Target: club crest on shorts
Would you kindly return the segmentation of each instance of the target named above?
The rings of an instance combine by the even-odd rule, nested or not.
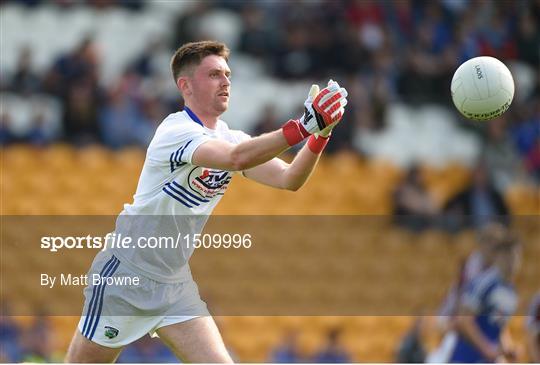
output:
[[[119,332],[119,330],[113,327],[107,326],[105,326],[105,330],[104,334],[107,338],[111,339],[117,336]]]

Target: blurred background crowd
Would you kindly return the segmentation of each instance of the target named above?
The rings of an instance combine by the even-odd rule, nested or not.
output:
[[[390,195],[396,223],[416,233],[433,227],[455,232],[463,228],[478,227],[495,217],[507,224],[511,211],[506,194],[516,184],[529,187],[538,194],[540,175],[540,0],[493,1],[487,0],[316,0],[266,1],[216,0],[201,1],[73,0],[20,0],[0,2],[2,38],[0,68],[0,143],[3,149],[23,145],[40,150],[61,143],[79,149],[97,145],[116,152],[130,146],[144,151],[158,125],[167,114],[180,110],[183,104],[170,75],[169,60],[175,49],[186,42],[207,39],[223,40],[231,49],[232,93],[230,110],[223,117],[231,126],[255,135],[276,129],[291,117],[299,117],[310,84],[333,78],[349,90],[349,106],[341,124],[335,131],[325,154],[352,154],[366,160],[387,160],[404,172]],[[464,60],[481,55],[496,56],[510,68],[516,84],[516,96],[508,112],[496,120],[481,123],[464,120],[451,104],[450,83],[454,71]],[[61,359],[53,353],[47,319],[40,319],[25,326],[5,316],[1,320],[2,361],[57,361]],[[302,358],[294,351],[295,333],[287,334],[282,345],[271,351],[266,359],[277,362],[345,362],[354,359],[338,345],[339,328],[328,330],[327,342],[314,357]],[[455,163],[467,170],[472,177],[442,203],[431,195],[421,170],[424,164],[442,167]],[[146,338],[122,353],[121,362],[175,362],[171,354],[155,341]],[[529,204],[538,211],[538,195]]]
[[[454,138],[440,154],[438,162],[456,158],[470,164],[474,157],[485,156],[490,174],[495,175],[497,187],[502,188],[523,173],[537,182],[540,177],[539,134],[539,82],[540,4],[533,0],[512,1],[452,0],[430,1],[401,0],[373,1],[212,1],[190,2],[111,0],[79,1],[64,0],[50,1],[2,1],[3,45],[1,88],[4,105],[1,117],[0,143],[28,142],[40,146],[62,140],[79,146],[91,143],[100,143],[115,149],[130,145],[146,147],[157,125],[167,114],[181,109],[181,99],[171,79],[168,61],[174,50],[185,42],[213,38],[225,41],[232,50],[233,94],[230,112],[223,117],[233,126],[255,135],[276,128],[291,116],[300,115],[305,92],[304,84],[335,78],[350,91],[350,103],[342,124],[335,132],[327,152],[350,150],[369,155],[388,154],[400,164],[409,166],[419,159],[430,159],[429,154],[411,150],[410,133],[422,127],[424,143],[439,143],[443,132]],[[517,86],[515,100],[509,112],[492,123],[464,122],[452,108],[449,87],[453,72],[461,62],[479,55],[498,57],[512,69]],[[384,141],[391,135],[393,148]],[[271,88],[282,93],[268,93]]]
[[[186,42],[204,39],[217,39],[226,42],[232,50],[233,87],[230,110],[223,117],[231,126],[255,135],[276,129],[285,121],[301,114],[306,91],[311,83],[335,78],[349,90],[349,104],[343,122],[334,132],[326,153],[349,151],[368,158],[383,158],[409,172],[395,193],[395,214],[416,214],[420,222],[404,221],[413,228],[441,225],[429,217],[439,213],[505,215],[508,211],[502,197],[513,183],[537,187],[540,181],[540,29],[540,2],[533,0],[506,1],[470,0],[422,1],[418,0],[280,1],[137,1],[133,0],[57,1],[21,0],[1,2],[3,32],[0,89],[3,107],[0,116],[0,142],[3,146],[22,142],[41,147],[64,141],[78,147],[99,144],[114,149],[135,145],[145,150],[156,127],[165,116],[182,108],[182,101],[170,75],[169,60],[175,49]],[[465,121],[452,106],[449,87],[454,70],[464,61],[479,54],[498,57],[510,67],[516,83],[516,94],[511,109],[501,117],[488,123]],[[441,207],[431,202],[418,176],[418,165],[444,166],[455,162],[477,172],[470,185]],[[469,198],[481,195],[487,204],[469,204]]]

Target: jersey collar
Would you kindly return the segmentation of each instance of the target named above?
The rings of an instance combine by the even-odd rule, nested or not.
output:
[[[202,122],[193,111],[186,106],[184,106],[184,111],[186,111],[186,112],[193,121],[200,125],[204,127],[204,126]]]

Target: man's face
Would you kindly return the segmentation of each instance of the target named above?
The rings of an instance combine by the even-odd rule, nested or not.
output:
[[[193,75],[189,77],[190,93],[184,96],[191,104],[196,104],[199,110],[203,110],[206,115],[219,116],[227,110],[229,101],[230,89],[231,84],[230,79],[231,72],[224,58],[215,55],[211,55],[206,57],[202,60],[201,64],[194,68]]]

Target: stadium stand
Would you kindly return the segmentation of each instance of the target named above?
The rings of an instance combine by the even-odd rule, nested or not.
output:
[[[58,215],[87,214],[115,215],[129,198],[135,187],[144,156],[140,149],[129,149],[113,152],[98,146],[76,149],[68,145],[57,145],[44,149],[15,145],[4,149],[4,196],[3,215],[20,214]],[[389,195],[401,174],[399,169],[387,163],[363,160],[353,155],[345,154],[326,158],[302,194],[288,196],[285,205],[277,203],[285,193],[254,184],[241,177],[236,178],[219,207],[218,214],[229,215],[334,214],[388,214],[391,210]],[[300,347],[302,355],[309,357],[322,343],[325,331],[335,326],[343,328],[342,343],[351,354],[353,361],[390,361],[400,337],[411,324],[411,317],[302,317],[293,319],[269,317],[225,317],[219,319],[226,341],[239,359],[246,361],[264,361],[288,328],[296,328],[303,333],[300,337]],[[429,277],[431,272],[438,272],[438,278],[425,283],[438,295],[425,305],[437,305],[440,293],[455,274],[455,266],[446,266],[447,272],[441,272],[441,259],[450,260],[434,242],[459,243],[460,250],[444,250],[458,261],[474,245],[474,234],[465,232],[457,236],[441,232],[428,231],[419,235],[412,235],[399,229],[381,236],[376,230],[364,230],[365,237],[385,239],[363,248],[362,255],[365,259],[355,265],[378,273],[378,278],[385,282],[386,290],[392,291],[399,302],[406,306],[417,294],[398,282],[393,285],[392,281],[400,271],[413,269],[407,263],[412,261],[414,256],[425,255],[430,265],[416,267],[418,277]],[[424,173],[431,191],[451,191],[463,184],[458,168],[450,166],[445,170],[426,169]],[[29,263],[29,273],[54,269],[54,262],[44,265],[50,259],[47,254],[27,256],[24,251],[10,250],[4,243],[6,270],[14,270],[24,257],[32,259]],[[42,305],[40,298],[32,295],[24,278],[20,280],[9,280],[4,288],[4,293],[18,293],[10,302],[20,310]],[[77,318],[53,317],[51,323],[55,336],[53,347],[56,352],[65,350]],[[219,262],[224,257],[218,257],[199,266],[196,256],[193,263],[194,274],[203,277],[216,277],[211,271],[219,269]],[[537,273],[530,262],[522,270],[523,298],[535,287]],[[330,262],[329,271],[342,270],[344,258],[352,251],[330,246],[328,254],[336,266],[334,270]],[[524,214],[519,208],[530,209],[533,193],[511,203],[515,214]],[[338,190],[327,191],[326,176],[352,181]],[[316,192],[334,198],[327,204],[314,204],[313,200],[304,198]],[[239,258],[228,263],[242,272],[253,272],[256,265],[248,266]],[[70,267],[76,272],[85,270],[89,259],[87,255],[71,263]],[[266,258],[272,262],[279,262],[287,272],[300,264],[280,258]],[[368,292],[374,293],[378,284],[366,276],[361,286]],[[377,270],[374,266],[381,255],[385,257],[385,271]],[[522,334],[521,321],[516,321],[512,328],[519,338]],[[298,241],[299,249],[312,250],[308,242]],[[532,246],[531,257],[540,257],[538,246]],[[537,231],[530,228],[522,233],[528,238]],[[275,251],[278,255],[281,250],[276,245]],[[200,287],[208,284],[202,279]],[[23,325],[30,319],[22,318]],[[66,312],[72,311],[67,303]],[[244,197],[257,197],[256,201]],[[363,280],[363,275],[358,275],[358,280]],[[45,165],[48,169],[38,169]]]

